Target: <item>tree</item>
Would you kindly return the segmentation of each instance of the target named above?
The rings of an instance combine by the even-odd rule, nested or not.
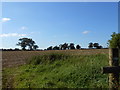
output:
[[[48,50],[53,50],[53,47],[51,46],[46,49]]]
[[[35,42],[36,41],[31,40],[33,39],[28,39],[28,45],[30,50],[33,50]]]
[[[119,48],[120,50],[120,33],[116,34],[118,33],[113,32],[112,36],[111,34],[111,38],[112,39],[108,40],[108,44],[110,48]]]
[[[92,42],[88,44],[90,45],[87,47],[92,48],[93,48],[93,43]]]
[[[69,49],[75,49],[74,44],[75,43],[71,43],[70,42]]]
[[[18,51],[19,51],[19,48],[16,48],[13,50]]]
[[[53,47],[53,50],[59,50],[59,48],[60,47],[57,46]]]
[[[27,44],[28,40],[27,42],[28,38],[21,38],[19,39],[20,43],[19,41],[17,45],[22,47],[22,50],[26,50],[26,46],[29,44]]]
[[[82,47],[80,45],[76,45],[76,49],[80,49]]]
[[[96,49],[99,48],[99,43],[94,43],[93,45]]]
[[[62,46],[62,50],[66,50],[68,48],[68,44],[67,43],[63,43],[65,44],[62,44],[61,48]]]
[[[21,38],[19,39],[20,43],[19,41],[17,45],[22,47],[22,50],[26,50],[27,45],[31,51],[32,50],[36,47],[37,49],[36,45],[34,48],[35,41],[34,41],[30,38]]]
[[[33,48],[35,50],[38,48],[40,48],[36,45],[34,45]]]
[[[103,47],[102,46],[98,46],[97,49],[102,49]]]

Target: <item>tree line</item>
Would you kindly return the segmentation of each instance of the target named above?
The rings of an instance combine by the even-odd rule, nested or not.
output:
[[[41,50],[37,48],[39,48],[38,44],[37,46],[35,42],[35,41],[30,38],[20,38],[18,43],[16,45],[21,47],[23,51],[24,50],[31,50],[29,51],[34,50]],[[46,49],[43,50],[67,50],[78,49],[82,49],[80,45],[79,44],[75,46],[75,44],[73,43],[64,43],[62,44],[61,44],[57,46],[58,45],[54,46],[50,46]],[[113,32],[112,36],[111,34],[111,38],[112,39],[108,40],[107,45],[108,43],[109,48],[120,48],[120,33],[117,33]],[[88,48],[91,49],[101,49],[104,48],[100,45],[98,44],[100,43],[92,43],[91,41],[88,45]],[[18,48],[14,48],[16,49],[2,49],[2,51],[17,51],[21,49]],[[25,48],[28,47],[28,49]]]
[[[37,44],[36,46],[35,40],[34,42],[31,38],[20,38],[18,43],[15,45],[21,46],[22,50],[37,50],[39,48]],[[44,50],[68,50],[77,49],[81,49],[81,46],[79,44],[75,46],[75,44],[73,43],[63,43],[65,44],[61,44],[57,46],[57,45],[55,46],[51,46]],[[88,48],[90,49],[97,48],[95,49],[100,49],[103,47],[98,45],[100,44],[98,43],[91,43],[93,42],[89,43]],[[25,48],[28,47],[28,49]]]
[[[63,43],[65,44],[61,44],[58,46],[53,46],[55,47],[51,46],[46,49],[49,50],[62,50],[75,49],[81,49],[81,46],[79,45],[76,46],[76,48],[74,43],[67,44],[69,43]]]
[[[75,44],[73,43],[68,44],[70,43],[63,43],[65,44],[61,44],[58,46],[53,46],[55,47],[51,46],[46,49],[47,50],[67,50],[78,49],[82,49],[80,45],[79,44],[75,46]],[[91,43],[93,42],[89,43],[88,48],[91,49],[95,48],[97,49],[101,49],[104,48],[100,45],[99,47],[99,43]]]

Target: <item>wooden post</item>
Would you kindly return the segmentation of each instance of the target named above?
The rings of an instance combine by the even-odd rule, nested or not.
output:
[[[109,49],[109,64],[111,67],[114,66],[119,66],[119,52],[117,48],[111,48],[113,49]],[[109,87],[111,90],[118,89],[119,85],[119,70],[118,72],[114,72],[109,74]]]
[[[110,90],[118,90],[119,88],[119,76],[120,70],[119,61],[119,57],[120,53],[119,55],[119,49],[115,48],[111,48],[113,49],[109,49],[109,66],[105,67],[103,67],[103,73],[109,73],[109,86]]]

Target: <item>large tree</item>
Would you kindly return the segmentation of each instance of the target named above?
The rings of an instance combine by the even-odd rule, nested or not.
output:
[[[22,50],[26,50],[27,45],[28,46],[30,51],[31,50],[38,48],[39,47],[35,45],[35,41],[34,41],[30,38],[20,38],[19,41],[21,41],[17,43],[17,45],[22,47]]]
[[[33,45],[33,49],[35,50],[40,47],[37,46],[39,45]]]
[[[116,34],[118,33],[113,32],[112,36],[111,34],[111,38],[112,39],[108,40],[108,44],[110,48],[119,48],[120,50],[120,33]]]
[[[30,50],[33,50],[34,45],[35,43],[36,42],[31,39],[28,39],[28,45]]]

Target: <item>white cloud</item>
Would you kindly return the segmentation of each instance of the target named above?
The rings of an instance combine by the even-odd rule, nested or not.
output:
[[[22,30],[26,30],[28,28],[24,26],[21,27]]]
[[[81,33],[86,34],[87,34],[91,31],[84,31]]]
[[[22,34],[14,33],[9,33],[5,34],[0,34],[0,37],[17,37],[28,36],[26,34]]]
[[[2,22],[6,22],[11,20],[11,18],[2,18]]]

